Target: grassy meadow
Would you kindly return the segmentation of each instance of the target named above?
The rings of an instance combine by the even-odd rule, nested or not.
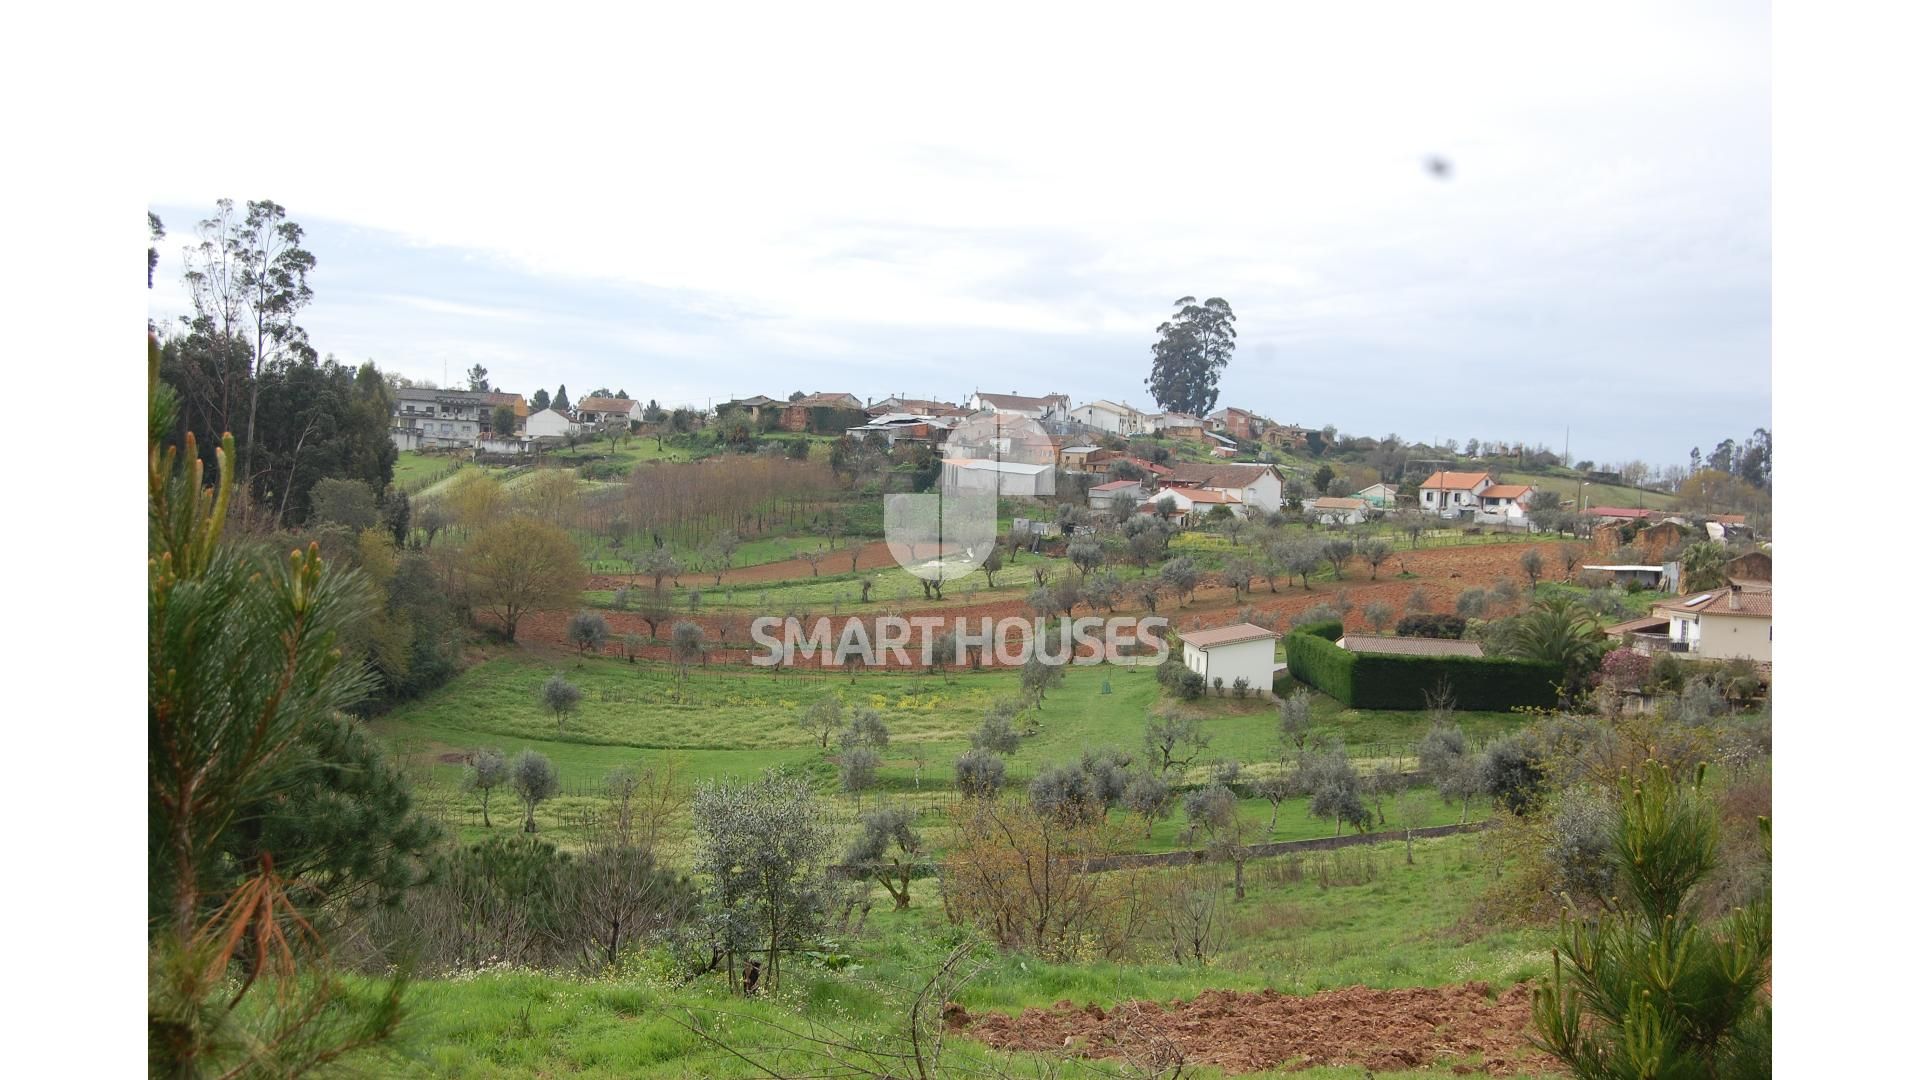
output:
[[[891,801],[914,805],[938,839],[953,792],[951,763],[969,747],[969,736],[993,701],[1019,696],[1016,672],[823,674],[692,667],[683,677],[674,665],[593,655],[550,661],[510,650],[476,665],[429,698],[408,703],[374,722],[374,728],[405,761],[420,801],[465,840],[483,837],[477,797],[461,790],[460,754],[479,747],[539,751],[554,761],[562,780],[562,793],[535,812],[541,831],[563,846],[578,842],[587,816],[602,807],[601,783],[611,769],[659,764],[668,755],[691,780],[750,775],[775,767],[808,775],[825,792],[837,789],[836,741],[825,748],[803,721],[808,705],[827,695],[839,698],[847,711],[866,705],[880,712],[892,734],[873,788],[859,796],[835,794],[832,800],[842,825],[850,829],[860,810]],[[1047,766],[1108,746],[1139,755],[1149,714],[1162,696],[1151,668],[1070,667],[1062,685],[1016,722],[1031,732],[1007,763],[1009,783],[1022,784]],[[1189,706],[1201,719],[1212,744],[1175,782],[1204,783],[1206,762],[1229,758],[1256,772],[1287,767],[1293,750],[1279,746],[1276,709],[1270,701],[1210,697]],[[1341,739],[1362,771],[1411,769],[1426,720],[1421,714],[1347,709],[1329,697],[1314,695],[1315,732]],[[1248,798],[1241,809],[1260,839],[1302,839],[1330,834],[1330,825],[1309,816],[1301,799],[1285,802],[1275,823],[1268,803]],[[1391,826],[1441,824],[1459,820],[1460,810],[1422,792],[1405,807],[1382,805]],[[574,714],[559,719],[539,706],[539,686],[556,672],[582,688],[585,696]],[[1468,712],[1458,717],[1469,738],[1479,743],[1523,726],[1522,716]],[[1179,815],[1139,834],[1139,851],[1192,846]],[[510,796],[501,791],[489,808],[496,828],[517,818]]]
[[[898,1035],[903,1002],[963,938],[942,918],[937,883],[921,881],[908,911],[877,903],[861,931],[837,936],[826,949],[851,962],[831,972],[821,959],[796,958],[779,993],[759,999],[728,997],[722,980],[678,986],[658,956],[638,956],[621,972],[587,978],[502,970],[416,984],[409,994],[411,1017],[394,1045],[378,1052],[382,1075],[478,1077],[752,1077],[766,1074],[699,1037],[688,1025],[724,1032],[730,1044],[766,1061],[799,1030],[831,1031],[869,1044]],[[1129,963],[1100,960],[1056,964],[979,945],[968,956],[972,976],[956,997],[971,1012],[1019,1010],[1066,1000],[1110,1006],[1121,1001],[1190,999],[1207,988],[1306,993],[1355,985],[1385,988],[1485,981],[1495,992],[1550,971],[1549,933],[1484,928],[1477,921],[1473,900],[1492,871],[1492,855],[1475,835],[1414,841],[1411,855],[1398,843],[1250,862],[1246,903],[1225,905],[1220,949],[1206,967],[1174,965],[1150,933],[1142,936]],[[1056,1074],[1050,1059],[998,1054],[956,1035],[947,1044],[947,1064],[990,1063],[1015,1075],[1113,1076],[1116,1062],[1068,1063]],[[1366,1073],[1359,1068],[1289,1068],[1252,1075],[1333,1078],[1432,1076],[1432,1071]],[[1185,1075],[1219,1078],[1220,1071],[1203,1068]]]

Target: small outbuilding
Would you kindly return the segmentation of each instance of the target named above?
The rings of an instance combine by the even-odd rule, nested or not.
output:
[[[1338,525],[1351,525],[1364,523],[1368,516],[1369,504],[1362,499],[1349,497],[1321,497],[1307,501],[1305,505],[1306,513],[1323,524]]]
[[[1201,676],[1210,690],[1217,684],[1222,691],[1231,691],[1242,677],[1251,691],[1262,696],[1271,696],[1273,679],[1276,668],[1274,642],[1278,635],[1271,630],[1247,622],[1217,628],[1195,631],[1182,635],[1183,661],[1188,668]]]
[[[1636,582],[1645,587],[1662,591],[1673,591],[1676,587],[1674,576],[1674,564],[1586,564],[1581,567],[1583,574],[1603,575],[1616,585],[1625,586]]]

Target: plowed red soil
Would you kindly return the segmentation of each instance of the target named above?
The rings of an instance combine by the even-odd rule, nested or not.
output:
[[[999,1014],[969,1015],[961,1006],[950,1007],[948,1029],[1002,1050],[1056,1052],[1078,1057],[1124,1059],[1160,1069],[1179,1061],[1215,1066],[1228,1073],[1327,1066],[1355,1066],[1384,1071],[1443,1066],[1458,1074],[1512,1075],[1518,1072],[1558,1072],[1555,1062],[1526,1043],[1531,996],[1523,983],[1495,997],[1484,982],[1445,987],[1386,990],[1353,987],[1303,997],[1266,992],[1205,991],[1192,1001],[1165,1004],[1131,1001],[1107,1010],[1064,1002],[1010,1016]]]
[[[1211,575],[1183,607],[1175,597],[1162,596],[1157,611],[1182,633],[1239,622],[1243,606],[1272,619],[1283,633],[1293,616],[1317,604],[1334,602],[1343,592],[1351,607],[1345,621],[1350,630],[1361,630],[1365,606],[1377,600],[1386,602],[1397,619],[1405,613],[1407,599],[1416,588],[1425,593],[1431,611],[1452,611],[1459,592],[1472,587],[1488,588],[1505,577],[1525,587],[1519,559],[1528,548],[1539,547],[1547,558],[1550,579],[1558,579],[1555,544],[1513,543],[1430,548],[1397,553],[1374,579],[1364,564],[1349,565],[1345,580],[1317,582],[1310,590],[1296,584],[1273,591],[1262,577],[1242,600]],[[1027,617],[1030,613],[1023,596],[1009,593],[968,605],[956,587],[945,602],[913,601],[898,613],[939,620],[938,634],[954,618],[965,617],[976,630],[980,619]],[[709,652],[709,663],[745,663],[753,646],[747,632],[752,615],[741,611],[690,614],[678,610],[659,627],[663,638],[672,622],[690,620],[701,625],[710,644],[725,640],[729,647]],[[567,649],[565,634],[570,612],[540,612],[526,616],[518,629],[518,641],[536,650]],[[769,576],[753,580],[799,580],[812,575],[805,563],[793,560],[742,569],[741,573],[766,571]],[[634,614],[603,611],[613,635],[647,632],[646,624]],[[836,636],[844,618],[870,618],[886,612],[887,604],[849,605],[832,625]],[[861,565],[893,565],[884,542],[872,542]],[[1140,616],[1148,613],[1131,595],[1113,614]],[[630,584],[626,577],[595,577],[591,588],[619,588]],[[671,651],[665,644],[644,648],[639,655],[648,659],[669,659]],[[1119,567],[1123,584],[1135,581],[1138,572],[1133,567]],[[844,548],[831,556],[844,566],[850,558]],[[1077,617],[1106,613],[1079,607]],[[909,654],[918,657],[918,636]]]

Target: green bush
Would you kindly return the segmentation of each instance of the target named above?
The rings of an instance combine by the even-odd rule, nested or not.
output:
[[[1410,615],[1401,619],[1394,630],[1398,636],[1449,639],[1461,639],[1465,634],[1468,620],[1457,614],[1435,613]]]
[[[1339,624],[1323,624],[1303,627],[1287,635],[1284,640],[1289,674],[1298,681],[1308,684],[1337,699],[1350,704],[1353,694],[1353,670],[1357,655],[1341,648],[1322,634],[1325,627]]]
[[[1457,709],[1502,711],[1517,706],[1554,706],[1557,671],[1551,663],[1488,657],[1365,654],[1346,651],[1324,636],[1325,625],[1296,630],[1284,639],[1290,675],[1355,709],[1412,710],[1426,708],[1428,695],[1444,683],[1450,687]]]
[[[1332,642],[1337,642],[1346,635],[1342,623],[1338,620],[1327,620],[1305,623],[1295,628],[1295,632],[1307,634]]]

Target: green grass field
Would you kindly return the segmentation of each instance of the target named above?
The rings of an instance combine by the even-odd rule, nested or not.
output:
[[[808,775],[821,791],[836,792],[835,743],[824,749],[802,720],[808,706],[825,695],[837,696],[848,710],[866,705],[880,711],[892,734],[873,789],[859,796],[833,794],[836,817],[848,829],[860,810],[889,801],[917,806],[931,827],[944,828],[943,808],[954,799],[951,762],[968,748],[970,734],[992,701],[1019,696],[1015,672],[826,675],[794,672],[779,675],[737,668],[692,668],[683,683],[673,665],[592,656],[551,663],[511,651],[476,666],[424,701],[411,702],[374,722],[374,728],[404,759],[422,805],[465,839],[482,837],[477,799],[461,790],[458,754],[479,747],[539,751],[553,760],[562,778],[562,794],[541,807],[535,818],[551,839],[566,846],[579,842],[584,817],[601,807],[600,784],[615,767],[645,767],[672,753],[692,780],[755,775],[771,767]],[[1105,747],[1140,755],[1149,712],[1162,697],[1152,670],[1100,666],[1069,669],[1063,684],[1020,718],[1033,732],[1008,761],[1009,784],[1023,784],[1044,768]],[[1192,705],[1212,743],[1193,765],[1170,779],[1182,785],[1204,784],[1209,761],[1232,759],[1255,771],[1290,767],[1292,750],[1282,747],[1271,702],[1209,697]],[[1415,749],[1427,722],[1422,714],[1352,710],[1318,694],[1314,698],[1315,731],[1321,738],[1340,738],[1361,771],[1403,771],[1415,767]],[[1269,804],[1249,798],[1241,811],[1263,840],[1303,839],[1330,834],[1329,824],[1310,817],[1300,800],[1286,802],[1273,829]],[[556,671],[584,689],[584,701],[563,724],[537,704],[540,685]],[[1475,743],[1518,729],[1525,718],[1495,713],[1461,713],[1460,724]],[[1382,805],[1392,824],[1410,814],[1421,826],[1459,821],[1459,809],[1430,798],[1404,808]],[[1161,850],[1190,845],[1178,816],[1139,836],[1139,850]],[[504,796],[491,807],[496,826],[516,813]]]
[[[398,489],[404,492],[413,493],[435,478],[447,473],[459,463],[459,459],[445,454],[429,455],[414,451],[399,451],[391,483]]]
[[[1585,485],[1584,496],[1587,506],[1607,506],[1663,510],[1677,506],[1677,499],[1669,494],[1644,490],[1625,486],[1590,482]],[[1574,477],[1558,476],[1501,470],[1500,482],[1528,484],[1560,494],[1566,505],[1577,508],[1582,497],[1580,480]]]
[[[677,986],[657,958],[641,957],[617,974],[582,979],[507,970],[419,983],[410,991],[410,1017],[397,1041],[374,1057],[385,1075],[479,1077],[751,1077],[765,1074],[687,1030],[695,1021],[756,1056],[789,1042],[779,1028],[829,1030],[865,1041],[895,1038],[903,1000],[962,939],[942,918],[936,883],[920,881],[911,911],[878,904],[860,934],[837,937],[830,947],[853,962],[838,972],[797,957],[777,995],[751,1001],[727,996],[721,978]],[[1496,991],[1550,971],[1549,935],[1540,931],[1484,931],[1473,922],[1473,902],[1492,871],[1490,856],[1475,836],[1415,841],[1411,866],[1400,843],[1249,863],[1247,902],[1227,905],[1221,950],[1207,967],[1176,966],[1150,931],[1137,940],[1131,961],[1058,964],[977,946],[968,957],[974,974],[956,997],[972,1012],[1009,1011],[1067,1000],[1110,1007],[1121,1001],[1186,999],[1210,988],[1306,993],[1354,985],[1387,988],[1483,980]],[[989,1057],[980,1045],[955,1037],[947,1046],[949,1067]],[[1256,1074],[1310,1078],[1361,1077],[1363,1070],[1324,1067]],[[1018,1075],[1035,1075],[1041,1059],[992,1055],[990,1060]],[[1112,1076],[1115,1062],[1099,1060],[1086,1069],[1069,1063],[1063,1076]],[[1434,1071],[1365,1074],[1414,1078]],[[1216,1069],[1185,1074],[1217,1078]]]

